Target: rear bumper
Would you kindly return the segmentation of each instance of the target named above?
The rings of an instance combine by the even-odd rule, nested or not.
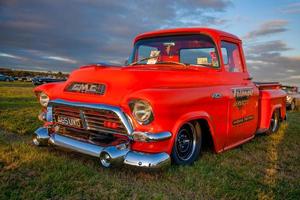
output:
[[[35,136],[33,140],[34,144],[38,146],[50,144],[59,147],[67,149],[81,153],[95,157],[101,158],[108,155],[109,161],[111,164],[111,166],[118,166],[123,164],[135,167],[150,169],[160,169],[169,166],[171,162],[168,154],[164,152],[160,153],[154,153],[154,154],[131,151],[128,144],[123,144],[115,146],[105,146],[105,147],[81,141],[59,134],[55,133],[49,134],[47,128],[41,127],[35,131]]]

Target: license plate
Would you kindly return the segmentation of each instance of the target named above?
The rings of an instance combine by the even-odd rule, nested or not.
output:
[[[80,128],[82,127],[81,124],[81,120],[77,118],[62,116],[58,116],[57,118],[57,122],[60,124],[68,126]]]

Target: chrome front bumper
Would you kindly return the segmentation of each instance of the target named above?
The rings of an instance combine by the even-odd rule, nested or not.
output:
[[[157,153],[153,154],[131,151],[128,145],[124,144],[113,146],[104,147],[97,145],[81,141],[67,137],[57,133],[49,135],[47,128],[41,127],[35,131],[35,136],[33,140],[33,143],[38,146],[50,144],[67,149],[78,152],[88,155],[100,158],[101,163],[104,167],[117,166],[123,164],[136,167],[151,169],[158,169],[163,168],[169,166],[171,162],[170,157],[167,153]],[[106,166],[107,162],[109,162],[109,166]]]

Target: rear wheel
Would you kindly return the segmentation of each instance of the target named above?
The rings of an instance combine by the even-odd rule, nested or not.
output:
[[[280,114],[279,110],[275,110],[272,115],[272,117],[270,121],[270,125],[268,130],[267,133],[267,134],[276,133],[278,130],[280,126]]]
[[[197,160],[200,154],[201,149],[202,137],[200,124],[197,122],[188,122],[181,127],[177,134],[173,147],[171,156],[174,163],[180,165],[188,165],[193,164],[194,161]]]
[[[290,107],[292,111],[295,111],[296,109],[296,104],[294,99],[291,103]]]

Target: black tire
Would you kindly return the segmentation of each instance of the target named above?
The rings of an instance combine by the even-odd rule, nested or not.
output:
[[[192,164],[199,158],[201,150],[202,144],[202,134],[200,124],[197,122],[188,122],[181,127],[178,132],[174,142],[172,151],[171,155],[173,163],[179,165],[190,165]]]
[[[7,78],[4,80],[7,82],[11,81]]]
[[[294,99],[291,103],[290,107],[291,111],[295,111],[297,109],[296,106],[295,100]]]
[[[275,133],[279,130],[281,122],[280,121],[280,112],[278,109],[274,111],[271,118],[270,123],[269,130],[268,128],[267,134],[270,134]]]

